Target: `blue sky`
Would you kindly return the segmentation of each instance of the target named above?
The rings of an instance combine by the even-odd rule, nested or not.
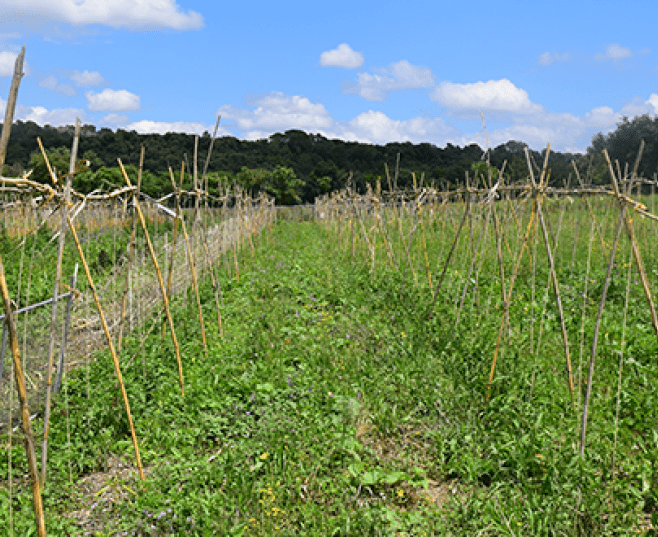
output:
[[[437,146],[487,143],[479,112],[484,116],[491,147],[514,139],[541,150],[549,142],[556,151],[585,151],[595,133],[612,131],[621,117],[658,113],[658,45],[655,36],[656,7],[646,0],[536,3],[524,1],[416,2],[368,1],[296,2],[173,0],[0,0],[0,116],[4,113],[16,53],[26,44],[26,74],[21,84],[15,118],[53,125],[73,124],[77,115],[85,123],[144,132],[212,132],[217,114],[222,116],[219,134],[254,140],[293,128],[336,138],[381,144],[393,141],[430,142]]]

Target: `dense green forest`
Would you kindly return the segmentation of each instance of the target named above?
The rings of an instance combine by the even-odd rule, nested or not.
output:
[[[216,139],[208,168],[212,178],[210,191],[218,191],[218,182],[238,183],[255,192],[263,190],[276,197],[278,204],[312,203],[316,196],[344,187],[351,174],[355,189],[362,191],[380,177],[384,189],[388,188],[385,170],[386,163],[393,178],[399,157],[398,188],[412,187],[412,174],[440,188],[453,188],[464,183],[466,171],[472,171],[472,163],[483,158],[483,148],[473,144],[461,147],[448,144],[444,149],[428,143],[390,143],[382,146],[331,139],[297,130],[290,130],[258,141],[245,141],[229,136]],[[139,163],[141,145],[145,147],[143,188],[149,195],[158,196],[172,192],[169,166],[178,174],[184,160],[192,166],[195,136],[181,133],[139,134],[134,131],[97,129],[91,124],[82,128],[78,154],[91,163],[90,170],[76,177],[74,185],[82,193],[123,183],[116,160],[120,157],[124,165],[136,168]],[[607,168],[600,153],[605,147],[613,160],[618,159],[621,164],[634,161],[641,137],[647,144],[639,171],[644,177],[653,178],[658,162],[658,119],[645,115],[633,119],[623,118],[614,132],[595,135],[586,155],[553,152],[549,160],[551,171],[550,181],[553,186],[565,184],[572,170],[571,160],[575,160],[584,172],[589,168],[594,183],[608,183]],[[34,169],[33,178],[40,181],[48,181],[47,173],[38,149],[37,136],[41,139],[54,166],[60,170],[68,169],[69,153],[73,138],[73,127],[42,127],[33,122],[18,121],[13,125],[3,175],[16,177],[26,169]],[[523,142],[510,141],[491,149],[490,162],[498,168],[506,161],[507,181],[525,180],[527,173]],[[198,163],[202,172],[212,137],[206,132],[199,140]],[[541,165],[543,153],[532,151],[533,160]]]

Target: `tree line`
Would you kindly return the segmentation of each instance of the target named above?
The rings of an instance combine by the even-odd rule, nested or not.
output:
[[[377,145],[333,139],[297,130],[290,130],[261,140],[245,141],[229,136],[216,138],[208,167],[212,179],[208,188],[216,193],[226,184],[237,183],[254,192],[265,191],[274,196],[279,204],[312,203],[316,196],[345,187],[348,179],[356,190],[363,191],[379,179],[384,190],[389,187],[385,169],[388,164],[391,180],[397,174],[397,188],[412,188],[414,173],[418,182],[423,175],[425,184],[448,190],[464,185],[467,172],[473,176],[473,163],[483,160],[485,152],[477,143],[461,147],[448,144],[443,148],[427,143],[413,144],[409,142]],[[169,167],[178,175],[183,160],[191,167],[194,151],[195,135],[181,133],[139,134],[134,131],[99,129],[92,125],[84,125],[79,143],[79,155],[90,163],[89,170],[75,177],[74,187],[82,192],[123,185],[117,157],[134,173],[139,163],[141,147],[145,147],[143,190],[151,196],[159,197],[172,191]],[[552,152],[549,160],[551,186],[562,186],[572,171],[571,160],[576,160],[584,171],[588,168],[594,183],[608,183],[607,168],[600,151],[607,149],[613,161],[633,163],[641,138],[647,143],[639,170],[644,177],[652,178],[658,164],[658,119],[645,115],[633,119],[623,118],[613,133],[595,135],[586,155]],[[37,136],[41,139],[52,163],[58,170],[67,171],[75,127],[40,126],[33,122],[17,121],[12,127],[3,176],[17,176],[27,169],[33,169],[33,178],[38,181],[49,181],[48,174],[37,145]],[[506,181],[525,181],[528,174],[524,142],[510,141],[491,149],[487,156],[493,166],[500,168],[506,160]],[[199,139],[198,153],[199,169],[203,168],[211,141],[209,133],[205,132]],[[544,152],[530,151],[533,160],[541,167]],[[190,186],[190,178],[186,175],[184,186]]]

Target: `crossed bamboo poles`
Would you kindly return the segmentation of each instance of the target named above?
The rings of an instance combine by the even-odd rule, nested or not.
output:
[[[59,235],[57,274],[61,275],[61,269],[65,226],[69,228],[83,266],[110,352],[123,400],[140,479],[144,479],[143,466],[126,388],[123,380],[119,359],[89,266],[75,227],[74,219],[89,198],[85,198],[73,215],[69,214],[70,177],[83,170],[75,167],[77,135],[72,153],[71,166],[67,175],[59,177],[51,167],[41,141],[38,140],[53,186],[32,182],[26,177],[14,181],[15,188],[36,191],[47,194],[45,202],[59,202],[62,216],[62,224]],[[45,520],[41,498],[41,490],[45,485],[48,441],[52,356],[52,349],[49,350],[46,412],[44,416],[44,435],[42,456],[41,479],[39,474],[30,423],[26,386],[18,346],[18,339],[2,263],[0,256],[0,288],[9,331],[11,349],[14,359],[14,369],[18,387],[22,421],[34,498],[33,500],[39,535],[45,535]],[[126,192],[133,195],[135,210],[146,240],[162,296],[167,324],[172,337],[177,361],[181,394],[184,395],[184,382],[182,360],[168,301],[172,285],[165,286],[138,196],[120,159],[119,164],[127,187],[111,193],[92,195],[92,199],[113,199]],[[252,215],[249,225],[241,213],[232,219],[238,219],[237,232],[241,234],[253,233],[256,228],[272,221],[272,201],[262,194],[256,201],[250,197],[245,201],[237,201],[240,207],[249,208],[258,207],[260,212],[255,224]],[[199,314],[204,351],[207,356],[207,345],[196,273],[195,258],[191,248],[180,203],[182,177],[177,193],[177,205],[176,222],[181,221],[186,243],[186,248]],[[208,245],[206,210],[202,215],[200,224],[206,263],[210,265],[218,319],[218,329],[222,334],[221,315],[219,308],[219,297],[220,289]],[[198,200],[202,195],[205,199],[205,207],[208,208],[207,184],[205,192],[197,188],[195,177],[195,194]],[[241,243],[240,237],[236,237],[232,247],[237,248]],[[130,245],[132,251],[135,236],[133,228]],[[228,200],[229,194],[228,189],[223,197]],[[253,243],[249,236],[249,243],[253,249]],[[234,260],[237,265],[237,252]],[[236,196],[245,196],[242,192]],[[206,161],[204,177],[207,169]],[[66,178],[66,186],[62,178]],[[173,265],[173,256],[170,271]]]
[[[649,283],[630,212],[654,221],[658,218],[642,204],[630,198],[633,186],[638,183],[637,170],[643,147],[642,143],[632,174],[628,176],[628,167],[623,176],[618,165],[616,175],[608,156],[604,153],[610,172],[612,189],[593,188],[584,184],[577,168],[573,162],[580,188],[550,189],[548,164],[550,144],[545,152],[543,166],[537,179],[530,155],[526,149],[529,185],[492,185],[490,170],[486,188],[475,188],[470,185],[467,174],[466,187],[450,191],[440,191],[427,187],[423,189],[417,185],[413,174],[413,191],[389,191],[387,208],[378,182],[374,191],[368,186],[365,194],[357,194],[349,187],[340,192],[316,199],[316,214],[320,214],[337,234],[347,253],[351,249],[353,258],[358,244],[363,244],[371,273],[376,270],[377,242],[383,242],[386,263],[402,274],[402,286],[406,285],[406,271],[411,273],[415,286],[419,285],[411,253],[411,245],[417,230],[421,232],[422,261],[425,265],[431,301],[427,319],[431,319],[442,286],[467,222],[471,222],[472,207],[479,201],[484,203],[483,228],[472,250],[457,315],[458,323],[472,274],[477,274],[477,263],[483,238],[493,222],[503,299],[503,309],[487,384],[486,399],[489,400],[510,312],[514,289],[523,259],[527,254],[534,263],[530,242],[538,230],[542,237],[548,265],[548,284],[552,290],[559,321],[564,357],[565,383],[576,411],[575,386],[570,344],[555,258],[567,196],[573,194],[582,195],[581,211],[585,210],[591,218],[594,236],[598,236],[604,253],[607,246],[589,198],[591,194],[609,196],[619,215],[615,237],[607,263],[607,271],[611,272],[622,228],[626,229],[632,255],[650,311],[654,331],[658,341],[658,321]],[[451,204],[456,208],[463,206],[461,218],[451,222],[446,205],[442,227],[455,231],[438,279],[434,283],[428,265],[428,254],[426,240],[426,215],[436,207],[445,205],[449,199],[459,202]],[[512,249],[497,218],[494,196],[507,192],[518,192],[523,199],[531,200],[527,225],[523,231],[516,211],[508,198],[509,215],[519,232],[520,241],[511,278],[506,281],[501,262],[502,246],[512,255]],[[589,365],[589,371],[581,421],[580,453],[585,456],[587,413],[592,387],[598,334],[609,279],[608,273],[598,312]],[[547,196],[562,196],[563,202],[556,231],[550,229],[544,213],[544,201]],[[394,241],[388,232],[390,227],[398,227],[399,259],[394,253]],[[576,245],[574,241],[571,257],[570,269],[572,274]],[[582,223],[580,214],[575,228],[577,234]],[[429,218],[430,224],[437,218],[434,213]],[[392,183],[386,166],[389,189]]]

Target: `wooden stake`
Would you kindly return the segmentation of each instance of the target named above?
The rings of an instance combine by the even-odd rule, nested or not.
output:
[[[218,320],[218,327],[220,336],[223,336],[223,328],[220,304],[219,295],[221,292],[221,288],[219,283],[219,279],[215,272],[216,269],[215,264],[215,260],[211,259],[211,257],[208,246],[207,231],[207,223],[206,219],[208,210],[207,198],[206,196],[205,203],[206,207],[203,216],[201,229],[202,235],[202,241],[206,260],[206,264],[210,265],[210,272]]]
[[[117,346],[119,355],[121,355],[126,316],[126,310],[128,306],[128,297],[131,290],[130,281],[130,276],[135,253],[136,229],[137,223],[133,212],[131,235],[128,246],[126,268],[125,286],[122,300],[122,304],[119,327],[118,342]],[[138,199],[140,194],[141,186],[142,170],[145,152],[144,146],[142,144],[141,149],[137,188],[133,193],[133,199]]]
[[[620,208],[615,234],[610,252],[606,275],[604,281],[600,302],[594,329],[589,365],[588,372],[588,377],[581,421],[580,448],[580,457],[584,458],[589,403],[591,394],[596,355],[602,315],[606,300],[612,273],[615,255],[624,221],[626,209],[626,205],[624,203]],[[615,174],[610,166],[611,175]]]
[[[184,396],[184,384],[182,363],[174,326],[172,317],[170,312],[169,303],[163,279],[159,267],[157,259],[148,231],[140,205],[139,200],[135,198],[135,207],[146,238],[147,243],[150,255],[155,268],[165,307],[165,311],[171,334],[175,350],[178,367],[179,377],[179,382],[182,396]],[[132,185],[120,158],[118,162],[125,180],[128,186]]]
[[[427,321],[431,318],[439,292],[446,274],[453,254],[459,239],[462,228],[470,212],[471,202],[470,194],[467,194],[466,206],[463,215],[456,233],[450,250],[447,257],[440,277],[433,294],[433,300],[427,316]]]
[[[18,91],[23,74],[23,67],[26,47],[23,45],[22,49],[15,61],[14,71],[5,113],[3,123],[2,132],[0,136],[0,176],[3,176],[2,171],[4,166],[6,154],[16,103]]]
[[[18,343],[18,337],[12,313],[12,306],[5,277],[4,266],[0,255],[0,293],[2,297],[5,314],[5,321],[9,329],[10,344],[14,363],[14,371],[17,384],[21,411],[21,422],[24,435],[25,447],[30,477],[32,483],[33,503],[38,533],[39,537],[46,537],[45,520],[43,509],[34,442],[31,427],[27,396]]]
[[[134,427],[127,392],[123,380],[118,357],[111,336],[90,271],[73,223],[67,214],[67,220],[90,287],[109,347],[113,362],[115,371],[121,390],[125,410],[131,433],[132,441],[139,473],[141,481],[144,481],[144,476],[136,433]]]
[[[191,273],[193,288],[197,303],[204,354],[207,358],[207,345],[205,331],[205,327],[197,279],[195,258],[193,255],[190,245],[189,237],[187,231],[184,216],[178,203],[177,205],[177,212],[181,222],[181,227],[185,241],[189,265]],[[177,195],[177,200],[180,198]]]
[[[168,299],[170,299],[174,263],[175,259],[175,251],[177,243],[177,235],[179,218],[174,218],[174,226],[170,254],[170,258],[168,270],[167,283],[166,291]],[[184,178],[185,162],[184,160],[181,165],[181,170],[179,184],[177,188],[172,168],[169,166],[170,177],[172,184],[173,191],[175,194],[175,201],[176,207],[180,207],[180,193],[182,189],[182,183]],[[161,339],[164,339],[167,321],[165,320],[162,327]],[[182,214],[182,208],[179,212]]]
[[[413,183],[416,199],[418,215],[420,219],[422,245],[423,249],[426,272],[429,288],[433,298],[434,298],[434,288],[433,288],[428,254],[424,221],[423,216],[422,205],[419,203],[415,172],[412,173]]]
[[[634,228],[632,219],[628,219],[627,212],[624,216],[624,221],[628,237],[631,243],[633,255],[639,272],[643,288],[650,310],[652,320],[652,324],[658,341],[658,319],[647,276],[642,259],[638,243],[635,236]],[[627,192],[628,193],[636,176],[638,166],[645,144],[643,139],[642,141],[631,180],[628,185]],[[613,174],[612,176],[613,187],[617,196],[621,201],[620,188]],[[604,150],[604,154],[609,165],[609,169],[611,169],[609,158],[606,150]]]
[[[72,180],[72,175],[75,171],[81,123],[80,119],[76,118],[75,134],[70,158],[69,169],[64,192],[65,202],[59,206],[62,216],[58,241],[57,265],[54,285],[48,353],[47,370],[46,397],[44,415],[44,427],[41,460],[41,487],[45,487],[47,468],[49,426],[52,392],[52,374],[54,361],[55,332],[57,319],[59,286],[62,272],[62,265],[65,241],[65,233],[67,224],[66,220],[68,213],[68,203],[70,203],[70,192]],[[49,165],[48,169],[52,172]]]
[[[491,385],[494,378],[496,365],[502,339],[504,328],[509,318],[509,312],[513,290],[518,273],[532,228],[533,230],[536,211],[533,211],[524,236],[510,284],[504,305],[504,311],[497,337],[496,346],[492,363],[487,389],[487,401],[489,401]],[[540,201],[537,198],[535,205]]]
[[[552,251],[541,206],[541,196],[539,196],[536,208],[539,222],[541,227],[549,262],[550,273],[557,304],[565,352],[568,386],[571,398],[573,401],[574,391],[572,369],[569,350],[569,344],[558,281],[555,268]],[[537,185],[531,165],[527,146],[525,149],[526,157],[534,189],[544,189],[543,180],[546,174],[550,149],[550,143],[547,148],[544,164],[539,180],[539,185]]]

